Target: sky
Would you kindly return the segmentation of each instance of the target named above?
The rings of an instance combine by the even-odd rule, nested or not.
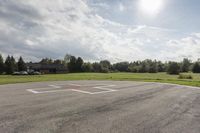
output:
[[[200,19],[199,15],[200,9],[200,0],[0,0],[0,53],[5,57],[9,54],[17,57],[22,56],[24,57],[26,61],[39,61],[41,58],[48,57],[55,59],[62,59],[66,53],[76,56],[80,56],[87,61],[98,61],[106,59],[112,62],[131,61],[149,59],[154,59],[164,61],[179,61],[184,58],[188,58],[194,61],[200,58]]]

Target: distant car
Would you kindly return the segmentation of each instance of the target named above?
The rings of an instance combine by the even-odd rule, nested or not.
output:
[[[37,75],[41,75],[41,73],[39,72],[35,72],[32,74]]]
[[[20,75],[20,72],[15,72],[11,75]]]
[[[28,75],[28,72],[24,71],[19,71],[21,72],[15,72],[11,75]]]
[[[41,73],[36,71],[31,71],[27,74],[32,75],[41,75]]]
[[[20,71],[20,75],[28,75],[28,72],[24,71]]]

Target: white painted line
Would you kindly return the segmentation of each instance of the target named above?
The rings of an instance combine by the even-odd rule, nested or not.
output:
[[[110,90],[97,92],[92,92],[79,90],[75,89],[70,89],[73,91],[79,92],[82,93],[94,95],[97,94],[107,93],[116,91],[118,90]]]
[[[74,84],[67,84],[70,85],[75,86],[79,86],[79,87],[84,85]]]
[[[107,88],[105,87],[112,87],[117,85],[104,85],[102,86],[98,87],[100,86],[92,87],[93,88],[103,90],[105,91],[95,92],[84,91],[76,89],[72,89],[70,90],[78,92],[82,93],[91,94],[91,95],[98,94],[107,93],[116,91],[118,91],[113,89]]]
[[[105,85],[103,86],[98,87],[100,86],[97,87],[93,87],[93,88],[98,89],[110,91],[118,91],[113,89],[107,88],[108,87],[112,87],[117,85]]]
[[[37,93],[37,94],[48,93],[52,93],[65,91],[72,91],[70,90],[52,90],[50,91],[42,91]]]
[[[45,91],[45,90],[59,89],[59,88],[55,88],[55,87],[45,87],[45,88],[33,88],[32,90],[36,90],[36,91]],[[61,87],[60,87],[61,88]]]
[[[28,89],[26,90],[32,93],[36,94],[49,93],[57,92],[66,91],[72,91],[70,90],[57,90],[43,91],[37,91],[32,89]]]
[[[106,84],[92,84],[90,85],[99,86],[114,86],[116,85]]]
[[[92,93],[92,95],[105,93],[114,92],[118,90],[111,90],[109,91],[104,91],[96,92]]]
[[[176,84],[168,83],[161,83],[157,82],[153,82],[151,83],[161,84],[162,85],[163,84],[176,86],[189,88],[194,89],[200,90],[200,87],[191,86],[183,85]]]
[[[86,91],[79,90],[75,89],[70,89],[73,91],[82,93],[89,94],[93,94],[93,93]]]
[[[53,88],[57,88],[55,89],[61,88],[61,86],[53,85],[47,85]]]
[[[26,90],[32,93],[37,94],[39,93],[39,92],[32,89],[28,89]]]
[[[69,85],[67,84],[69,83],[65,84],[56,84],[57,87],[57,85],[60,86]]]
[[[87,94],[92,94],[90,95],[97,94],[112,92],[117,91],[119,90],[116,90],[108,88],[108,87],[112,87],[117,85],[109,85],[103,84],[99,84],[97,85],[93,85],[96,87],[91,87],[91,88],[103,90],[103,91],[96,92],[92,92],[86,91],[75,89],[66,89],[60,90],[60,88],[63,88],[59,85],[60,86],[56,85],[47,85],[50,87],[43,88],[27,89],[27,91],[28,91],[35,94],[50,93],[58,92],[67,91],[73,91],[82,93]],[[89,85],[70,84],[67,85],[69,85],[82,87],[85,86],[85,87]],[[50,89],[46,91],[43,90],[46,89]],[[57,90],[50,90],[52,89],[59,89]]]

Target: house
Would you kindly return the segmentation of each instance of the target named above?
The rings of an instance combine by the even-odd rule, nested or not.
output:
[[[56,74],[67,73],[68,71],[67,67],[62,64],[49,64],[33,63],[27,63],[28,72],[29,71],[36,71],[40,72],[44,74]]]

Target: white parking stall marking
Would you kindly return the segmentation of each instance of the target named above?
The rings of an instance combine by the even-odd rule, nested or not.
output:
[[[92,88],[98,89],[112,91],[117,91],[115,90],[108,88],[109,87],[113,87],[117,85],[103,85],[105,86],[100,86],[94,87]]]
[[[53,85],[49,85],[50,87],[57,88],[55,89],[61,88],[61,86]]]
[[[96,92],[92,93],[92,95],[99,94],[112,92],[116,91],[118,90],[110,90],[108,91],[104,91]]]
[[[77,86],[80,87],[85,85],[73,84],[69,84],[67,85]]]
[[[29,89],[28,91],[32,92],[32,93],[36,94],[49,93],[59,92],[64,91],[72,91],[70,90],[58,90],[44,91],[37,91]]]
[[[39,92],[32,89],[28,89],[26,90],[32,93],[37,94],[39,93]]]
[[[64,88],[60,85],[47,85],[50,87],[43,88],[27,89],[27,91],[28,91],[35,94],[50,93],[65,91],[71,91],[87,94],[92,94],[90,95],[105,93],[117,91],[118,90],[115,90],[108,87],[113,87],[117,85],[113,85],[99,84],[95,84],[97,85],[93,85],[95,86],[90,88],[98,89],[101,90],[97,92],[83,91],[85,90],[73,89],[65,89],[61,90],[61,88]],[[86,87],[90,85],[86,85],[72,84],[65,84],[68,85],[82,87]],[[56,90],[50,90],[52,89],[58,89]]]
[[[92,94],[90,95],[105,93],[117,91],[118,90],[111,89],[107,87],[112,87],[117,85],[108,85],[102,84],[104,85],[100,84],[97,84],[100,86],[94,85],[96,86],[91,88],[93,88],[102,90],[104,91],[94,92],[84,91],[76,89],[72,89],[72,91],[81,92],[81,93]],[[80,86],[82,85],[77,85]]]
[[[26,90],[35,94],[47,93],[59,91],[61,90],[57,90],[43,91],[45,90],[49,89],[47,90],[52,89],[58,89],[63,88],[61,86],[53,85],[47,85],[50,87],[38,88],[32,89],[28,89]],[[65,89],[65,91],[66,91],[66,90]]]
[[[84,91],[76,89],[70,89],[73,91],[82,93],[89,94],[94,94],[88,91]]]

